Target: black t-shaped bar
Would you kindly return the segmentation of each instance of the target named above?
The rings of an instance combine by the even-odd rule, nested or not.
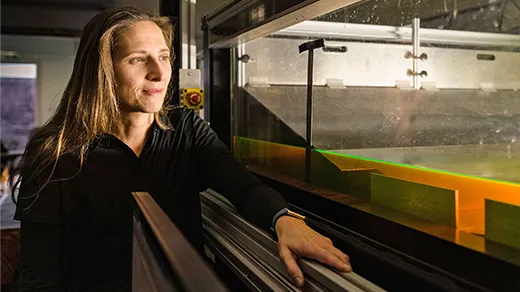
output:
[[[299,46],[299,52],[301,53],[308,50],[308,71],[307,94],[307,102],[306,125],[306,140],[305,163],[305,181],[310,184],[311,176],[311,166],[312,140],[313,107],[312,95],[313,85],[313,55],[314,49],[324,47],[324,39],[318,39],[303,44]]]
[[[312,41],[299,45],[299,53],[310,50],[315,50],[313,49],[324,47],[324,39],[318,39],[313,41]]]

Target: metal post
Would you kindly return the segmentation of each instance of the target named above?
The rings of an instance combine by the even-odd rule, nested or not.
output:
[[[306,123],[306,140],[305,163],[305,180],[308,184],[310,182],[311,174],[311,165],[312,141],[312,135],[313,113],[313,102],[312,98],[313,84],[313,53],[314,49],[324,47],[324,39],[320,39],[305,43],[299,46],[299,52],[301,53],[308,50],[308,70],[307,93],[307,100]]]
[[[196,36],[196,29],[199,29],[194,25],[196,24],[195,19],[196,21],[196,0],[189,0],[189,31],[189,44],[188,53],[189,51],[188,64],[190,69],[197,69],[197,57]]]
[[[306,142],[305,163],[305,167],[306,169],[305,174],[305,181],[310,182],[311,157],[312,138],[313,106],[312,98],[313,82],[313,50],[308,50],[308,80],[307,87],[306,124]]]
[[[210,33],[209,28],[207,24],[207,19],[204,17],[202,21],[203,37],[203,56],[204,70],[203,77],[205,97],[205,103],[203,111],[203,116],[206,121],[211,122],[210,112],[212,95],[211,97],[212,79],[211,81],[212,76],[211,71],[212,69],[211,54],[209,46],[209,37]]]
[[[181,40],[181,68],[186,69],[196,69],[196,60],[195,25],[195,10],[196,0],[181,0],[179,2],[181,14],[180,18]]]
[[[420,43],[419,33],[420,27],[420,19],[418,18],[414,18],[412,24],[412,31],[413,53],[413,88],[416,89],[420,89],[419,79],[420,77],[419,73],[420,71],[419,67]]]

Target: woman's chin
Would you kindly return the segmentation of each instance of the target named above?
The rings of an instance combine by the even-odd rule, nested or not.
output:
[[[142,106],[130,108],[124,108],[122,109],[122,113],[123,115],[130,114],[135,114],[139,113],[144,114],[153,114],[157,113],[161,110],[162,106],[163,105],[159,106]]]
[[[159,102],[149,103],[145,105],[141,108],[141,111],[145,113],[156,113],[160,111],[162,107],[163,103],[163,101]]]

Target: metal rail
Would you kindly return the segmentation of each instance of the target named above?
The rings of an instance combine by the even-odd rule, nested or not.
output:
[[[277,257],[278,251],[277,243],[274,241],[272,236],[249,223],[239,216],[231,205],[221,196],[212,190],[209,190],[201,194],[203,216],[206,226],[210,225],[213,230],[220,230],[220,232],[228,234],[237,244],[247,249],[257,261],[261,262],[268,266],[276,273],[283,276],[285,285],[297,289],[290,281],[284,267]],[[299,264],[306,277],[306,282],[316,291],[368,291],[379,292],[384,290],[353,272],[349,273],[338,273],[318,263],[305,259],[300,259]]]
[[[228,291],[202,260],[194,249],[185,238],[180,231],[172,222],[160,207],[148,193],[144,192],[133,192],[132,194],[138,207],[152,231],[169,263],[177,279],[180,283],[183,291]]]

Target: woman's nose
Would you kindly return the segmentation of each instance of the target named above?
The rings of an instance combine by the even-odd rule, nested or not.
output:
[[[151,81],[161,81],[164,77],[165,73],[165,69],[161,67],[161,66],[157,60],[150,60],[148,66],[149,71],[147,75],[147,79]]]

